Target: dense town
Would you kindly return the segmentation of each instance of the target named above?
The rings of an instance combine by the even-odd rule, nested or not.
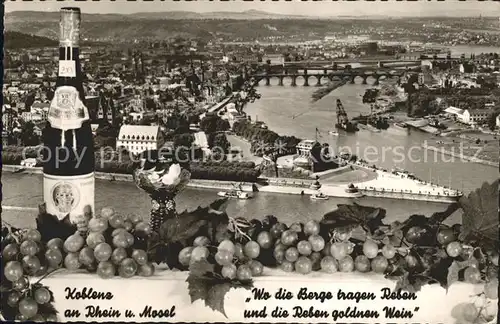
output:
[[[118,149],[123,148],[134,155],[148,149],[174,148],[180,146],[193,148],[209,155],[212,147],[222,147],[225,155],[234,157],[242,154],[231,147],[226,135],[237,123],[247,123],[261,129],[261,121],[248,121],[243,108],[245,103],[259,98],[256,89],[251,86],[252,73],[258,73],[259,65],[290,62],[334,60],[340,58],[353,60],[369,58],[421,59],[421,66],[396,85],[385,85],[380,89],[373,89],[379,98],[366,99],[371,103],[385,99],[391,105],[407,111],[408,116],[428,119],[432,124],[425,123],[426,131],[436,131],[443,125],[442,121],[458,121],[448,131],[474,127],[489,132],[496,132],[500,124],[498,88],[500,83],[500,60],[497,52],[468,57],[452,57],[443,50],[431,50],[424,44],[408,43],[390,44],[371,41],[365,36],[352,36],[342,39],[325,37],[324,41],[295,46],[284,45],[228,44],[176,38],[166,42],[149,42],[140,48],[123,49],[106,46],[82,48],[80,57],[85,74],[86,98],[91,117],[97,148]],[[3,115],[4,130],[2,135],[4,146],[34,146],[39,145],[55,83],[57,63],[57,56],[53,48],[24,50],[7,50],[5,55],[6,69],[5,73]],[[286,140],[291,147],[285,153],[293,152],[298,139]],[[277,139],[275,134],[265,141],[269,144]],[[259,151],[256,145],[252,145],[252,151]],[[254,143],[262,139],[253,137]]]

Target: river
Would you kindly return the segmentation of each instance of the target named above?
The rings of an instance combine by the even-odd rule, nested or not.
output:
[[[431,135],[418,131],[408,131],[391,127],[387,130],[377,133],[361,130],[355,134],[348,134],[342,133],[337,137],[329,136],[328,131],[334,129],[335,117],[336,98],[340,98],[349,117],[369,113],[369,105],[362,103],[362,94],[371,85],[362,85],[359,77],[354,84],[348,84],[333,91],[328,95],[315,103],[311,103],[311,95],[317,88],[313,86],[308,87],[300,86],[293,87],[289,85],[291,81],[284,79],[285,87],[277,86],[278,79],[271,79],[272,86],[259,85],[258,90],[262,95],[262,99],[248,105],[245,110],[252,118],[265,121],[269,128],[281,135],[292,135],[305,139],[314,139],[317,127],[319,130],[318,141],[329,143],[335,152],[348,150],[369,162],[383,168],[390,169],[397,167],[410,171],[421,179],[468,192],[481,186],[484,181],[492,181],[498,177],[498,169],[490,166],[466,162],[444,155],[431,153],[421,148],[421,144],[426,140],[431,139]],[[302,78],[296,84],[303,84]],[[368,83],[373,82],[369,77]]]
[[[274,215],[284,222],[290,224],[297,221],[306,221],[310,219],[321,219],[324,214],[336,209],[337,204],[352,203],[352,199],[332,198],[326,201],[313,201],[307,196],[267,193],[256,193],[254,198],[249,200],[232,200],[227,208],[228,215],[235,217],[262,218],[268,215]],[[139,214],[148,219],[151,204],[148,195],[137,188],[132,182],[113,182],[97,179],[95,201],[97,211],[106,206],[111,206],[123,214]],[[36,207],[42,202],[42,176],[38,174],[18,174],[2,172],[2,184],[3,190],[2,205],[9,206]],[[386,221],[403,220],[410,214],[421,214],[430,215],[434,212],[446,210],[447,204],[363,197],[355,200],[361,205],[381,207],[387,210]],[[211,190],[187,188],[176,197],[177,211],[192,210],[201,205],[205,206],[217,199],[216,192]],[[36,213],[4,210],[2,214],[3,219],[15,226],[33,226]],[[458,212],[448,219],[450,223],[459,222],[461,213]]]

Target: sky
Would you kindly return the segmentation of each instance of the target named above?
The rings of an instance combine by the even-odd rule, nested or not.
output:
[[[234,0],[230,2],[223,2],[219,0],[210,1],[206,0],[189,1],[155,0],[150,2],[146,1],[108,0],[80,2],[73,0],[56,1],[52,0],[35,0],[30,2],[6,0],[5,7],[6,12],[23,10],[44,11],[56,11],[65,6],[79,6],[83,13],[117,13],[126,14],[140,12],[185,11],[203,12],[220,11],[240,12],[253,9],[273,13],[295,15],[302,15],[324,17],[347,16],[476,16],[489,16],[500,17],[500,3],[492,0],[481,1],[475,0],[460,1],[456,0],[449,0],[437,2],[436,0],[429,1],[421,0],[413,2],[389,0],[385,2],[379,1],[372,2],[363,0],[353,2],[325,0],[316,2],[295,0],[289,1],[263,1],[245,2],[241,0]]]

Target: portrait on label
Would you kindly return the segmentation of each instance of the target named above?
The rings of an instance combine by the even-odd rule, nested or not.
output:
[[[58,212],[62,214],[67,214],[71,212],[77,205],[80,198],[78,189],[73,185],[69,183],[65,182],[62,182],[55,184],[52,190],[52,195],[53,203]]]

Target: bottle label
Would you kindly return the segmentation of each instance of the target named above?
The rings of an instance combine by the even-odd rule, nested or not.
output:
[[[62,86],[55,89],[54,97],[50,105],[48,115],[48,120],[53,128],[57,128],[63,130],[76,129],[81,128],[84,121],[89,120],[89,114],[87,109],[79,97],[79,93],[77,89],[71,86]]]
[[[81,20],[80,17],[80,12],[76,11],[68,10],[64,10],[61,12],[60,29],[60,38],[59,36],[60,43],[59,47],[79,47],[80,29]]]
[[[58,76],[63,77],[76,77],[76,62],[72,60],[61,60],[60,59],[59,64]]]
[[[46,203],[47,213],[55,215],[60,221],[69,215],[69,220],[74,224],[83,217],[85,213],[90,207],[90,211],[94,214],[94,204],[95,182],[94,172],[86,175],[76,176],[57,176],[44,174],[43,188],[44,196],[44,202]]]

